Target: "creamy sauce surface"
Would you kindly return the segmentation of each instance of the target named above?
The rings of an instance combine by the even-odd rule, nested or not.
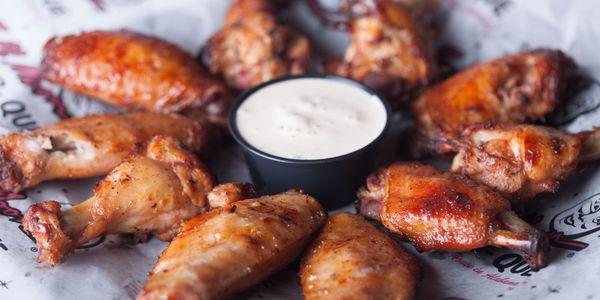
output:
[[[243,139],[256,148],[275,156],[292,159],[309,160],[330,158],[347,154],[362,148],[378,137],[386,125],[387,117],[385,108],[379,99],[357,86],[338,80],[314,78],[298,78],[274,83],[254,92],[241,104],[236,113],[236,124]]]

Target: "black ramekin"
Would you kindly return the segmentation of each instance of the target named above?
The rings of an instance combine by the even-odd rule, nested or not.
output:
[[[354,202],[357,188],[365,182],[365,178],[373,169],[380,142],[388,130],[391,122],[391,110],[388,103],[375,91],[363,84],[353,80],[333,75],[303,75],[299,76],[287,76],[270,81],[257,86],[241,94],[232,106],[229,115],[228,124],[232,136],[243,149],[245,158],[255,185],[261,193],[265,195],[278,193],[293,188],[299,188],[317,199],[328,209],[335,209]],[[308,160],[288,159],[266,153],[254,147],[241,136],[236,123],[236,113],[241,104],[254,92],[276,82],[300,78],[312,78],[336,80],[352,84],[377,97],[384,105],[387,117],[385,126],[379,136],[363,148],[344,155],[326,159]]]

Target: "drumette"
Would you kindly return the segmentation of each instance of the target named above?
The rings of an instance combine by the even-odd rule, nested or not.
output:
[[[33,235],[38,245],[38,261],[54,265],[78,246],[104,234],[133,234],[135,239],[142,241],[149,235],[154,235],[163,240],[169,240],[178,233],[185,221],[216,206],[225,204],[229,195],[219,192],[211,196],[207,195],[213,187],[212,175],[191,153],[184,151],[174,138],[159,136],[150,142],[145,153],[133,155],[125,160],[107,175],[95,188],[93,196],[81,203],[63,211],[57,201],[47,201],[32,205],[25,214],[23,222],[24,229]],[[238,193],[244,194],[253,191],[243,184],[217,187],[217,191],[228,189],[233,202],[240,197]]]

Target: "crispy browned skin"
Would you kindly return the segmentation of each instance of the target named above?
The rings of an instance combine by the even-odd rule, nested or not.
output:
[[[177,46],[157,38],[122,30],[124,31],[96,31],[53,38],[46,43],[43,54],[42,67],[43,78],[78,93],[93,97],[121,108],[146,110],[160,112],[178,112],[188,109],[199,109],[205,112],[209,118],[219,120],[225,117],[231,97],[223,84],[209,76],[193,58]]]
[[[414,95],[415,90],[429,83],[436,76],[437,69],[434,57],[433,45],[429,38],[401,4],[388,0],[354,1],[346,10],[351,10],[357,6],[367,11],[360,15],[352,18],[350,25],[351,42],[342,61],[333,60],[327,63],[326,67],[327,71],[360,81],[379,91],[396,107],[408,100]]]
[[[533,268],[540,268],[546,265],[545,253],[548,249],[547,239],[541,232],[517,217],[510,209],[510,202],[489,187],[481,185],[461,175],[439,170],[433,167],[416,163],[395,163],[389,167],[382,169],[377,173],[369,176],[366,187],[361,189],[358,194],[359,200],[358,209],[361,214],[380,221],[386,228],[405,237],[420,251],[436,250],[451,251],[467,251],[491,245],[519,249],[523,251],[527,260]]]
[[[0,171],[1,179],[0,188],[5,191],[17,192],[47,180],[73,178],[84,178],[102,175],[107,173],[116,166],[132,151],[141,150],[145,143],[158,134],[175,137],[189,150],[200,153],[206,153],[211,148],[210,137],[214,128],[206,122],[197,121],[174,114],[142,113],[131,113],[120,115],[97,115],[68,119],[37,130],[13,133],[0,137]]]
[[[574,63],[563,53],[557,50],[547,50],[541,49],[505,57],[473,66],[460,72],[441,83],[427,89],[413,105],[414,113],[417,120],[419,137],[415,153],[423,152],[429,149],[441,154],[450,150],[445,144],[438,142],[457,138],[463,129],[470,125],[492,121],[503,123],[520,123],[539,120],[551,111],[562,99],[565,90],[574,72]]]
[[[440,4],[440,0],[392,0],[392,1],[402,5],[410,11],[411,15],[413,15],[420,21],[422,20],[419,18],[428,18],[433,17],[429,15],[436,13],[434,12]]]
[[[254,185],[249,183],[239,182],[237,183],[229,183],[221,184],[212,189],[210,193],[207,196],[207,198],[211,207],[222,207],[234,202],[246,199],[255,198],[259,196]]]
[[[187,222],[182,231],[170,244],[159,259],[151,273],[146,285],[138,295],[137,299],[218,299],[244,290],[260,282],[298,257],[310,238],[325,222],[326,214],[322,207],[314,198],[293,190],[281,194],[240,201],[199,216]]]
[[[225,17],[224,25],[227,27],[243,21],[247,16],[252,14],[259,13],[274,15],[276,14],[278,9],[280,9],[282,5],[282,1],[274,0],[235,0],[231,5],[230,9]]]
[[[452,163],[452,171],[466,175],[482,183],[494,188],[512,201],[516,207],[522,207],[532,198],[542,192],[556,192],[560,182],[575,170],[582,157],[584,162],[597,159],[598,153],[594,154],[582,145],[591,144],[593,139],[597,145],[599,138],[589,139],[594,136],[592,132],[584,132],[576,135],[568,134],[552,128],[533,125],[497,125],[475,125],[466,129],[459,140],[451,141],[451,146],[458,151]],[[597,137],[600,130],[596,130]]]
[[[301,282],[305,299],[312,300],[389,299],[414,299],[416,285],[421,276],[421,268],[416,258],[400,246],[391,238],[376,228],[360,216],[347,213],[341,213],[329,218],[317,239],[312,243],[303,259],[300,270]]]
[[[311,49],[309,40],[287,25],[279,24],[276,17],[277,6],[274,1],[262,0],[235,0],[227,16],[224,28],[213,36],[207,43],[202,52],[202,61],[209,69],[211,73],[220,75],[224,78],[228,85],[238,90],[245,90],[261,83],[281,76],[302,74],[308,71]]]
[[[209,209],[207,195],[213,186],[212,176],[194,155],[182,149],[178,142],[171,137],[157,136],[149,144],[145,153],[133,155],[125,160],[108,174],[106,178],[98,183],[91,198],[73,207],[61,212],[59,202],[49,201],[32,205],[25,214],[23,222],[24,229],[33,235],[37,242],[39,254],[38,261],[54,265],[79,245],[106,234],[134,234],[138,240],[143,240],[147,234],[155,235],[162,240],[170,240],[179,230],[185,221]]]

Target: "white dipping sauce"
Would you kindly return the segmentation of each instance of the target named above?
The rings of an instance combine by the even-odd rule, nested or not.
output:
[[[251,145],[269,154],[284,158],[308,160],[331,158],[347,154],[362,148],[378,137],[386,125],[387,115],[384,105],[377,97],[350,83],[337,80],[318,78],[301,78],[282,81],[268,85],[254,92],[241,104],[236,113],[236,125],[243,139]]]

